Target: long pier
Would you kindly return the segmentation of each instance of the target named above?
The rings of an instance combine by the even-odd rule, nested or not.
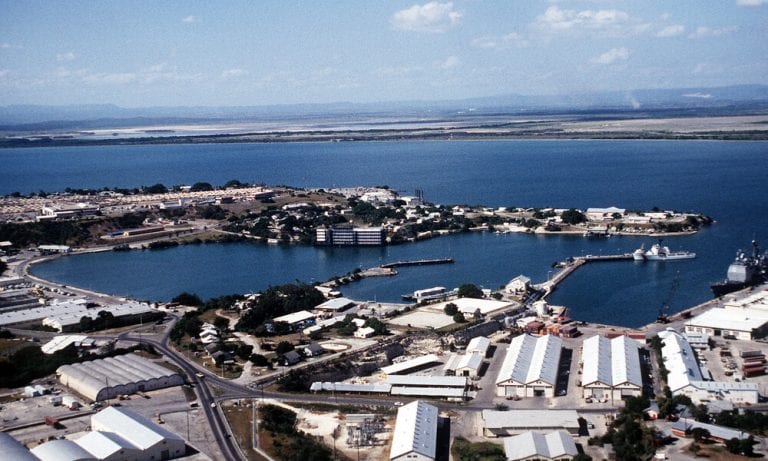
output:
[[[556,273],[553,277],[543,283],[535,285],[537,288],[544,291],[542,298],[547,296],[564,280],[580,267],[591,262],[604,262],[617,261],[632,260],[634,256],[630,253],[606,255],[589,255],[571,258],[564,262],[557,264],[563,268]]]
[[[385,269],[392,268],[410,266],[431,265],[440,264],[450,264],[454,263],[453,258],[439,258],[437,259],[426,259],[407,261],[398,261],[390,263],[382,264],[380,267]]]

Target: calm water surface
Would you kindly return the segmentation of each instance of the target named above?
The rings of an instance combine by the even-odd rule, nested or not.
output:
[[[0,150],[0,193],[61,190],[67,187],[132,187],[160,182],[169,185],[205,181],[221,185],[229,179],[306,187],[386,185],[409,194],[421,187],[427,200],[438,203],[519,206],[658,208],[700,212],[714,217],[718,222],[696,235],[666,239],[671,248],[698,252],[696,260],[645,264],[630,262],[591,264],[580,269],[556,290],[550,302],[568,305],[575,318],[634,326],[652,321],[669,293],[673,278],[679,276],[680,286],[671,299],[673,311],[710,299],[709,284],[722,278],[737,248],[746,248],[753,237],[768,244],[767,198],[768,142],[634,141],[475,141],[471,142],[415,142],[125,146]],[[523,235],[466,234],[395,247],[365,249],[351,248],[271,247],[248,244],[186,246],[167,250],[96,254],[65,258],[35,268],[35,274],[68,284],[145,299],[166,300],[186,289],[204,297],[255,290],[295,280],[311,282],[393,260],[451,256],[457,260],[454,265],[404,268],[397,277],[369,279],[343,288],[347,297],[396,302],[402,293],[436,285],[451,287],[467,281],[494,289],[520,273],[542,282],[549,274],[551,263],[572,255],[624,253],[655,242],[650,238],[628,237],[594,240],[571,236],[549,237]]]

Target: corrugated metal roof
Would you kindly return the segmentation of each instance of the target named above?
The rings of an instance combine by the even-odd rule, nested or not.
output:
[[[436,452],[436,439],[438,411],[437,407],[421,401],[415,401],[399,408],[391,446],[390,459],[414,452],[434,460]]]
[[[316,306],[315,309],[322,310],[339,310],[344,309],[355,304],[353,300],[345,297],[341,297],[328,300]]]
[[[512,411],[482,410],[482,416],[486,428],[491,429],[508,429],[513,430],[542,429],[560,429],[579,428],[578,413],[574,410],[516,410]]]
[[[104,459],[120,451],[132,451],[139,452],[140,449],[127,440],[115,433],[111,432],[106,432],[92,431],[76,440],[76,443],[84,449],[99,459]]]
[[[626,384],[642,387],[642,380],[639,357],[639,344],[634,340],[624,335],[611,339],[601,336],[594,336],[585,340],[582,348],[583,368],[582,381],[586,387],[591,384],[600,383],[609,386],[616,386]]]
[[[399,375],[391,375],[387,377],[386,382],[393,386],[415,386],[438,387],[458,387],[463,389],[467,383],[467,379],[464,377],[452,376],[429,376],[407,375],[403,376]]]
[[[504,448],[507,459],[511,461],[520,460],[525,460],[537,457],[548,459],[555,459],[566,456],[576,456],[578,453],[575,443],[571,435],[564,431],[556,431],[545,434],[542,433],[529,431],[522,434],[504,439]]]
[[[484,357],[486,354],[491,344],[490,339],[482,336],[479,336],[472,339],[467,345],[465,353],[470,354],[475,353],[479,354]]]
[[[440,362],[439,358],[434,354],[429,354],[421,356],[412,359],[386,366],[381,368],[381,371],[389,375],[403,372],[414,368],[418,368],[434,362]]]
[[[58,335],[53,338],[41,347],[42,352],[48,354],[52,354],[57,351],[65,348],[71,344],[83,341],[88,337],[84,335]]]
[[[132,444],[143,450],[148,449],[164,440],[171,440],[184,441],[181,437],[148,420],[129,409],[122,407],[108,407],[91,417],[93,428],[102,431],[116,433]]]
[[[17,461],[39,461],[39,459],[34,455],[20,442],[5,432],[0,432],[0,453],[12,460]]]
[[[556,382],[562,344],[562,339],[558,337],[549,335],[538,337],[525,334],[515,337],[511,342],[495,384],[511,380],[521,384],[525,384],[537,381],[542,381],[553,386]]]
[[[667,383],[671,391],[675,392],[690,385],[692,381],[704,381],[692,349],[689,344],[681,335],[674,331],[670,330],[665,330],[657,334],[663,340],[662,355],[665,367],[668,370]]]
[[[100,391],[105,388],[178,375],[178,373],[165,368],[151,361],[134,354],[127,354],[113,357],[59,367],[56,372],[61,382],[65,385],[74,389],[92,400],[96,400]]]
[[[747,432],[716,425],[698,422],[691,419],[682,418],[672,424],[672,429],[683,431],[691,430],[697,427],[708,430],[711,436],[725,440],[729,440],[733,438],[742,439],[748,438],[751,435]]]
[[[60,439],[44,443],[33,448],[30,452],[42,461],[97,461],[97,458],[74,442],[67,439]]]
[[[462,398],[464,395],[464,389],[452,387],[417,387],[397,386],[393,386],[390,391],[391,395],[431,397],[448,398]]]
[[[381,383],[368,383],[362,384],[354,383],[332,382],[313,382],[310,388],[311,391],[345,392],[359,392],[382,393],[389,393],[391,388],[391,384]]]
[[[284,322],[290,324],[296,323],[312,319],[316,316],[309,311],[303,310],[275,318],[272,320],[275,322]]]

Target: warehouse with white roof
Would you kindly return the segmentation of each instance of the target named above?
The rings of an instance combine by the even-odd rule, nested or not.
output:
[[[399,408],[392,439],[392,445],[389,460],[394,461],[431,461],[436,459],[438,415],[438,409],[433,405],[417,400]]]
[[[703,333],[713,337],[731,337],[741,340],[752,340],[765,337],[768,333],[768,311],[755,308],[729,308],[713,308],[687,321],[685,325],[685,331],[692,333]]]
[[[504,449],[506,457],[508,461],[536,460],[545,461],[559,461],[572,460],[579,453],[575,443],[571,435],[564,431],[556,431],[545,434],[538,432],[529,431],[513,437],[504,438]]]
[[[33,448],[30,452],[41,461],[99,461],[98,459],[75,442],[67,439],[60,439],[44,443]]]
[[[142,458],[148,460],[153,459],[158,460],[175,458],[185,454],[185,443],[184,439],[162,427],[151,422],[131,410],[124,408],[108,407],[91,417],[91,426],[94,431],[115,433],[142,451]]]
[[[186,444],[184,439],[127,408],[121,407],[108,407],[90,417],[92,431],[75,440],[63,439],[55,440],[44,443],[26,452],[31,456],[26,459],[21,451],[17,457],[11,445],[8,450],[15,456],[9,459],[44,461],[157,461],[177,458],[186,455]],[[0,437],[0,457],[8,454],[3,443],[4,438]]]
[[[61,383],[87,398],[94,401],[101,401],[122,395],[180,385],[184,383],[184,378],[178,373],[170,370],[154,362],[134,354],[128,354],[58,367],[56,373]]]
[[[511,411],[489,410],[482,410],[483,428],[483,434],[478,434],[493,437],[514,435],[533,430],[542,431],[565,430],[572,434],[578,434],[580,427],[578,413],[574,410],[517,410]]]
[[[415,371],[440,362],[440,359],[434,354],[427,354],[390,365],[381,368],[382,372],[388,375],[398,374]]]
[[[582,354],[582,373],[583,397],[588,398],[619,400],[627,396],[638,396],[642,394],[642,378],[639,355],[640,344],[626,336],[619,336],[611,339],[601,336],[594,336],[583,341]]]
[[[705,381],[700,369],[693,350],[690,345],[683,336],[672,330],[668,329],[657,334],[663,340],[662,355],[665,368],[668,370],[667,383],[673,395],[684,394],[688,396],[696,403],[706,400],[726,400],[736,403],[745,403],[754,404],[758,403],[759,393],[758,383]]]
[[[140,459],[144,460],[142,450],[118,434],[113,432],[108,432],[92,431],[76,440],[77,444],[93,455],[101,461],[116,461]]]
[[[0,432],[0,453],[10,459],[16,461],[39,461],[39,459],[35,456],[20,442],[10,435],[4,432]]]
[[[496,381],[496,396],[507,396],[530,397],[538,396],[553,397],[557,380],[557,373],[561,355],[562,339],[558,337],[549,335],[538,337],[525,334],[515,337],[511,342]]]

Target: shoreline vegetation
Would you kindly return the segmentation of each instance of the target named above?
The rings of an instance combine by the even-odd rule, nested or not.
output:
[[[254,121],[200,122],[177,125],[126,127],[120,125],[120,120],[115,120],[115,126],[97,129],[64,131],[2,127],[0,139],[0,148],[72,146],[178,144],[325,142],[408,141],[437,141],[562,139],[649,140],[768,140],[768,114],[758,110],[753,113],[713,114],[682,111],[678,114],[630,113],[563,114],[497,115],[453,117],[401,118],[390,117],[368,122],[361,116],[351,121],[337,118],[283,120],[273,123],[269,130],[260,129]]]
[[[101,248],[124,250],[135,248],[159,249],[186,243],[207,243],[211,241],[255,241],[270,244],[334,244],[318,241],[323,229],[348,228],[376,228],[383,234],[377,245],[394,245],[463,232],[523,233],[551,235],[572,234],[603,238],[614,235],[663,237],[692,234],[714,221],[701,213],[664,210],[655,207],[646,211],[617,208],[561,208],[487,207],[479,205],[437,205],[423,201],[419,196],[404,196],[386,186],[333,189],[307,189],[284,186],[267,188],[263,185],[255,186],[232,180],[220,188],[202,182],[191,186],[167,187],[161,184],[135,189],[68,190],[63,193],[38,192],[26,196],[16,193],[0,198],[0,241],[10,241],[17,249],[33,245],[67,245],[91,251]],[[51,210],[62,215],[50,215]]]

